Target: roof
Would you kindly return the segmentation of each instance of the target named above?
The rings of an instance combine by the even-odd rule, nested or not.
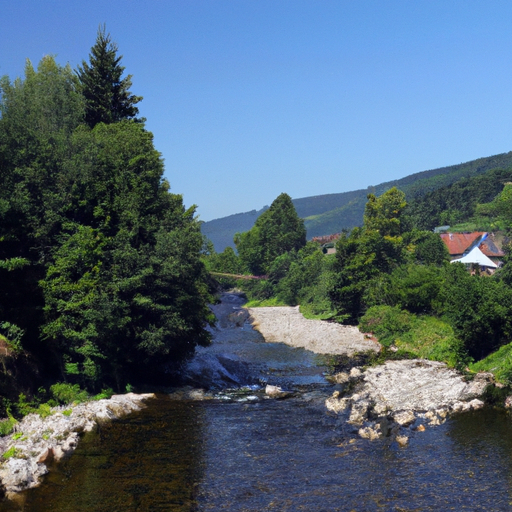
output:
[[[451,261],[451,263],[458,262],[466,264],[470,264],[474,263],[479,265],[485,267],[497,268],[497,265],[484,254],[478,247],[474,247],[467,255],[461,258],[457,259]]]
[[[447,247],[450,255],[457,255],[462,254],[474,243],[481,237],[486,233],[483,232],[474,232],[470,233],[443,233],[439,235]]]
[[[493,258],[501,258],[505,256],[505,254],[502,250],[498,248],[492,240],[487,237],[479,246],[480,250],[487,256]]]
[[[319,243],[321,245],[323,245],[330,242],[334,242],[335,241],[341,237],[341,233],[337,233],[335,234],[312,237],[311,241]]]

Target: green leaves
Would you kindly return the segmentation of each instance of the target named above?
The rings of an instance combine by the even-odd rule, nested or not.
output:
[[[240,259],[254,275],[260,275],[268,272],[273,261],[279,256],[293,250],[297,251],[306,244],[306,231],[303,221],[298,217],[290,197],[283,193],[276,198],[268,210],[261,214],[258,218],[253,228],[247,232],[236,235],[235,241]]]
[[[23,349],[37,355],[44,366],[40,371],[54,373],[59,367],[62,376],[94,390],[109,385],[121,390],[127,383],[168,378],[169,370],[194,351],[195,345],[209,343],[209,333],[203,328],[214,320],[209,309],[208,277],[200,257],[203,241],[193,208],[185,209],[180,195],[169,193],[169,183],[163,179],[163,162],[153,143],[153,135],[133,120],[139,112],[134,105],[141,99],[129,93],[130,77],[123,78],[117,48],[102,29],[91,53],[90,65],[84,63],[76,77],[69,67],[60,68],[51,57],[45,57],[36,70],[27,62],[25,78],[11,82],[5,77],[0,80],[0,178],[2,182],[0,195],[0,320],[16,345],[23,334]]]
[[[343,233],[337,243],[333,279],[329,293],[333,306],[350,322],[355,323],[364,311],[368,297],[380,288],[381,276],[391,272],[407,259],[406,248],[401,233],[400,217],[405,206],[404,194],[394,187],[378,198],[369,193],[365,212],[363,228],[354,228],[350,234]]]

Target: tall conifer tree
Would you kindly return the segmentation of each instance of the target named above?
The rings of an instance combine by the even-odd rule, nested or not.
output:
[[[112,42],[110,35],[106,33],[105,25],[99,28],[95,45],[91,49],[88,63],[84,60],[77,70],[77,74],[82,87],[82,92],[86,101],[86,122],[91,128],[101,122],[108,124],[129,119],[142,120],[137,118],[139,111],[135,105],[142,100],[142,96],[134,96],[129,90],[132,84],[131,79],[133,75],[127,75],[124,79],[122,76],[125,68],[120,63],[122,56],[117,55],[118,48],[116,43]]]

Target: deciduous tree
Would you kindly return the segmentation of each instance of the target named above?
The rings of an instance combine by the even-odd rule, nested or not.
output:
[[[273,261],[279,256],[291,251],[297,251],[306,245],[306,231],[303,221],[298,216],[292,201],[289,195],[282,193],[275,199],[270,208],[258,217],[252,229],[247,232],[236,235],[235,242],[240,258],[253,274],[263,274],[268,272]]]

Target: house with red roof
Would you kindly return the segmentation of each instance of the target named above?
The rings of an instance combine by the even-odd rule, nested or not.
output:
[[[493,262],[498,265],[505,254],[495,243],[492,236],[485,232],[472,232],[470,233],[441,233],[440,235],[448,250],[451,260],[455,260],[460,259],[467,255],[476,247]]]

